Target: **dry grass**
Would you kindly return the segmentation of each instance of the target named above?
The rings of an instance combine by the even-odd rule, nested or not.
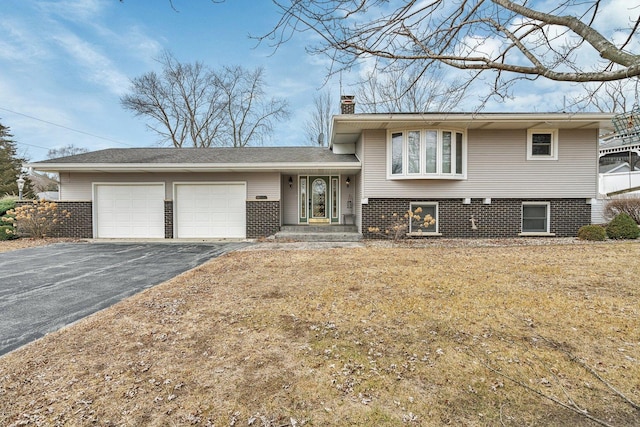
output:
[[[640,412],[608,387],[607,383],[633,402],[640,402],[640,295],[638,287],[640,243],[508,247],[334,249],[311,251],[255,251],[230,253],[0,359],[0,425],[179,425],[252,426],[349,425],[596,425],[578,412],[582,411],[611,425],[638,425]]]
[[[34,247],[43,246],[56,243],[65,242],[79,241],[78,239],[64,238],[32,238],[24,237],[14,240],[0,241],[0,253],[12,251],[22,249]]]

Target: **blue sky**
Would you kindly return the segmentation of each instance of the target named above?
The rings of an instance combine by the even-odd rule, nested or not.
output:
[[[310,115],[314,95],[320,90],[329,90],[337,104],[341,87],[337,77],[325,84],[327,59],[305,53],[305,46],[312,42],[312,32],[299,33],[276,52],[267,46],[259,46],[247,36],[264,34],[273,28],[279,17],[271,0],[231,0],[215,5],[209,0],[172,0],[178,12],[171,8],[169,0],[49,0],[0,0],[0,123],[11,128],[21,155],[32,161],[45,159],[48,150],[71,144],[93,150],[114,147],[152,146],[157,144],[157,136],[146,129],[144,120],[121,108],[119,98],[129,90],[130,79],[161,67],[153,60],[167,48],[182,62],[200,61],[214,68],[225,65],[241,65],[248,68],[263,66],[269,95],[288,98],[292,118],[278,125],[270,145],[304,145],[304,123]],[[561,105],[563,96],[576,88],[540,80],[520,89],[516,97],[501,104],[490,102],[484,111],[549,111],[546,105]],[[637,15],[638,9],[630,8],[627,0],[607,0],[609,16],[616,16],[615,11],[624,8],[622,16]],[[357,77],[353,74],[341,76],[345,87]],[[478,99],[470,99],[468,111],[472,110]]]
[[[144,120],[121,108],[119,97],[128,91],[130,80],[146,72],[160,69],[155,59],[166,48],[182,62],[201,61],[210,66],[241,65],[250,68],[263,66],[270,95],[288,98],[292,119],[279,125],[271,145],[303,145],[304,132],[300,126],[308,117],[313,97],[322,87],[326,70],[320,59],[305,54],[303,36],[286,44],[286,48],[275,52],[267,46],[259,46],[248,36],[269,32],[279,16],[269,0],[233,0],[216,5],[208,0],[172,0],[177,12],[172,9],[168,0],[125,0],[123,4],[116,0],[1,0],[0,8],[0,123],[10,127],[22,155],[33,161],[46,158],[48,150],[69,144],[94,150],[112,147],[151,146],[157,144],[157,136],[146,129]],[[339,88],[332,83],[325,88],[338,96]]]

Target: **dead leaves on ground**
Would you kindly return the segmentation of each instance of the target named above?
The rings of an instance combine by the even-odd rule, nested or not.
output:
[[[637,420],[638,410],[628,403],[640,401],[640,340],[637,244],[602,245],[495,248],[379,248],[311,251],[235,252],[213,261],[0,359],[0,424],[12,425],[142,425],[290,426],[297,425],[473,425],[574,424],[587,422],[585,417],[552,399],[617,426]]]

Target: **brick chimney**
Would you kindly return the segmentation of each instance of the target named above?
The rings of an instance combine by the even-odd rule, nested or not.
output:
[[[351,95],[341,95],[341,100],[340,104],[341,110],[341,114],[355,114],[355,99],[354,101],[355,96]]]

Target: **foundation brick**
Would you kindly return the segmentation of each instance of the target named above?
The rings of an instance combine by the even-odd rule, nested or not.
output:
[[[362,206],[362,229],[364,238],[385,238],[379,234],[369,232],[368,227],[377,227],[383,230],[389,227],[392,222],[390,217],[393,213],[404,214],[410,207],[411,201],[430,202],[438,202],[439,232],[443,238],[498,238],[517,237],[521,231],[522,202],[531,201],[550,202],[550,232],[554,233],[556,237],[572,237],[576,235],[579,228],[590,223],[591,215],[591,205],[587,204],[585,199],[492,199],[491,204],[483,204],[483,199],[472,199],[471,204],[465,205],[461,199],[420,200],[410,199],[382,199],[368,198],[368,204]],[[477,229],[472,231],[470,219],[472,214],[476,221]]]

